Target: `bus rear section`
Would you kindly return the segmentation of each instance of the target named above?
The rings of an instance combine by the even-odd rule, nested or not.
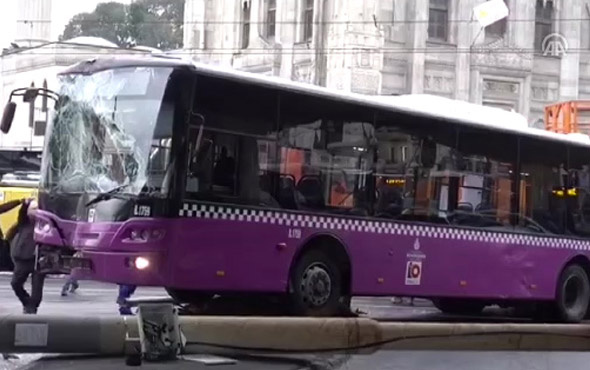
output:
[[[425,112],[395,98],[390,101],[344,94],[203,66],[173,65],[164,68],[161,61],[110,71],[102,61],[99,67],[85,66],[82,76],[65,80],[62,95],[70,97],[61,109],[81,110],[104,98],[96,88],[98,96],[79,106],[85,86],[118,80],[109,113],[84,122],[59,113],[49,130],[44,158],[36,239],[47,252],[73,249],[74,271],[92,279],[123,284],[164,286],[179,301],[201,303],[216,295],[281,294],[294,314],[314,316],[338,315],[346,311],[353,295],[422,297],[432,299],[443,312],[476,314],[488,304],[531,308],[531,314],[550,313],[562,321],[579,322],[587,312],[590,290],[588,279],[589,222],[587,209],[589,144],[562,135],[501,127],[489,122],[490,115],[518,124],[518,116],[484,108],[479,114],[450,116],[447,109],[455,103],[447,99],[439,111],[424,103]],[[86,140],[70,140],[70,130],[79,130]],[[98,77],[105,72],[114,74],[109,80]],[[80,117],[94,117],[91,111]]]
[[[201,301],[213,294],[253,293],[286,293],[292,312],[305,315],[335,315],[348,306],[351,295],[420,297],[432,299],[441,310],[451,313],[478,313],[489,304],[523,308],[532,316],[551,317],[564,321],[580,321],[587,312],[589,294],[588,263],[587,172],[588,145],[562,135],[540,134],[524,129],[506,130],[494,125],[440,117],[422,112],[349,101],[345,96],[267,87],[235,77],[198,75],[193,110],[199,118],[189,129],[186,183],[176,223],[178,241],[169,253],[173,274],[168,291],[185,300]],[[483,109],[482,114],[491,114],[520,123],[520,116]]]

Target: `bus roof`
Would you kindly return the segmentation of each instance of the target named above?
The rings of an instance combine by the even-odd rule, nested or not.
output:
[[[517,135],[521,135],[573,144],[590,148],[590,137],[583,134],[561,134],[530,127],[526,119],[523,115],[501,109],[433,95],[421,94],[400,95],[396,96],[367,95],[330,89],[313,85],[265,75],[250,73],[223,67],[194,63],[198,73],[246,82],[289,91],[318,96],[359,105],[424,117],[423,118],[450,121],[462,125],[507,132]]]
[[[525,117],[517,113],[506,111],[502,109],[426,94],[416,94],[392,96],[383,96],[367,95],[330,89],[313,85],[271,76],[240,71],[226,67],[202,64],[183,59],[153,55],[151,56],[119,57],[97,58],[90,61],[80,63],[65,70],[61,74],[76,73],[93,73],[104,69],[137,66],[169,67],[186,68],[201,74],[259,85],[277,89],[321,97],[358,105],[423,117],[428,119],[445,120],[461,125],[488,129],[526,136],[562,142],[590,148],[590,137],[583,134],[561,134],[530,127]]]

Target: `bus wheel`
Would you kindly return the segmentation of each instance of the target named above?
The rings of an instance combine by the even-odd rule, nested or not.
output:
[[[166,288],[167,292],[173,300],[177,303],[185,303],[197,305],[202,305],[207,303],[213,298],[212,294],[205,293],[197,291],[180,289]]]
[[[297,262],[292,271],[292,275],[290,279],[290,305],[291,310],[295,315],[308,316],[336,316],[342,314],[345,308],[346,302],[350,302],[348,298],[343,296],[342,274],[337,265],[323,252],[319,250],[311,250],[303,255]]]
[[[469,300],[456,299],[448,298],[442,298],[440,299],[434,299],[433,302],[436,308],[443,312],[447,314],[466,315],[477,315],[481,313],[485,306],[485,304],[481,302]]]
[[[557,290],[555,305],[557,317],[560,321],[574,323],[579,322],[583,320],[587,312],[590,299],[590,283],[587,275],[583,268],[575,263],[566,267],[563,271],[559,279]]]

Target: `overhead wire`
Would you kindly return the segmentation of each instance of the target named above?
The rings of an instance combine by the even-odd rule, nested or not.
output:
[[[305,23],[316,25],[375,25],[375,23],[382,25],[412,24],[429,23],[429,19],[396,20],[380,21],[377,17],[377,22],[373,19],[368,20],[314,21]],[[166,20],[155,20],[140,22],[143,24],[196,24],[219,25],[227,25],[242,24],[243,20],[204,20],[196,20],[177,22]],[[86,20],[77,20],[73,23],[84,24],[103,24],[107,25],[118,24],[124,24],[127,22],[105,22],[104,20],[92,19]],[[577,22],[590,21],[590,16],[586,17],[572,18],[552,18],[551,22]],[[511,23],[533,23],[540,20],[533,18],[510,18],[505,21]],[[23,19],[15,21],[18,23],[50,23],[53,21],[46,19],[39,19],[35,20],[29,19]],[[478,20],[472,19],[449,19],[445,23],[477,23]],[[283,24],[290,25],[304,23],[300,20],[287,20],[285,21],[277,20],[273,23],[279,25]],[[252,25],[264,25],[268,23],[264,20],[259,21],[249,21],[248,23]]]
[[[469,47],[458,47],[450,43],[444,42],[424,48],[393,47],[389,46],[381,47],[367,47],[360,45],[352,45],[344,47],[335,47],[319,50],[310,47],[309,43],[301,42],[292,47],[275,48],[271,46],[265,47],[250,47],[246,48],[234,47],[185,47],[172,53],[174,55],[198,55],[221,56],[241,54],[246,55],[273,55],[286,53],[296,55],[354,55],[364,52],[380,52],[388,54],[470,54],[475,55],[480,54],[491,55],[537,55],[542,53],[537,48],[497,47],[491,47],[487,44],[476,44]],[[421,20],[410,20],[380,21],[373,19],[369,20],[350,21],[346,20],[340,21],[312,22],[313,24],[332,25],[353,25],[392,26],[408,24],[429,23],[429,19]],[[231,25],[244,24],[241,20],[230,21],[222,20],[209,21],[184,21],[183,25],[191,24],[214,25]],[[24,52],[28,55],[53,55],[54,51],[47,51],[51,47],[45,46],[41,48],[30,48],[16,49],[17,52]],[[589,17],[583,18],[554,18],[553,21],[568,22],[590,21]],[[60,55],[73,56],[95,55],[94,52],[77,51],[79,52],[60,52]],[[536,22],[535,18],[517,18],[505,20],[507,23]],[[567,48],[568,53],[590,54],[590,49],[582,48]],[[77,23],[101,23],[107,25],[120,24],[124,22],[106,22],[99,20],[84,20]],[[145,21],[143,24],[169,24],[174,25],[178,23],[166,20]],[[472,19],[449,19],[447,23],[472,23],[478,21]],[[20,19],[18,23],[40,23],[51,22],[50,20]],[[301,21],[276,21],[275,24],[299,24]],[[249,25],[268,24],[263,21],[255,22],[250,21]],[[60,41],[59,46],[68,44]],[[76,46],[86,46],[77,43]],[[87,45],[92,48],[96,45]],[[114,48],[112,50],[125,50]]]
[[[479,49],[457,48],[450,45],[448,49],[436,48],[437,47],[427,48],[374,48],[359,46],[354,46],[339,48],[330,48],[322,50],[310,49],[286,48],[277,49],[270,47],[268,49],[260,48],[253,49],[227,48],[185,48],[178,50],[166,51],[170,56],[179,55],[234,55],[238,54],[245,55],[272,55],[277,54],[310,55],[356,55],[364,53],[411,54],[433,54],[437,55],[444,54],[499,55],[542,55],[542,51],[535,49],[520,49],[516,48],[488,49],[483,46]],[[53,56],[57,54],[64,56],[97,56],[97,51],[57,52],[60,48],[50,48],[53,51],[38,49],[27,52],[27,49],[20,50],[12,54],[43,56]],[[74,46],[117,51],[122,55],[126,52],[133,53],[141,53],[141,50],[120,48],[104,48],[94,45],[87,45],[77,44]],[[574,53],[585,54],[590,54],[590,49],[577,48],[567,49],[568,54]]]

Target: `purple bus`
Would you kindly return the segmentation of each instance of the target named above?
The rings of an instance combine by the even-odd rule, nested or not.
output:
[[[82,277],[113,283],[164,287],[178,301],[200,303],[215,295],[264,294],[285,296],[293,314],[316,316],[338,315],[348,308],[352,296],[401,296],[430,298],[443,312],[475,314],[488,305],[529,308],[530,315],[551,315],[552,320],[577,323],[586,316],[589,301],[590,197],[590,140],[582,135],[562,135],[529,128],[522,115],[430,96],[364,96],[161,57],[95,59],[72,66],[61,73],[59,90],[23,89],[12,93],[33,102],[37,96],[56,100],[54,117],[47,128],[39,195],[40,208],[35,235],[39,250],[39,268],[49,272],[71,269]],[[9,102],[1,125],[7,133],[16,104]]]

